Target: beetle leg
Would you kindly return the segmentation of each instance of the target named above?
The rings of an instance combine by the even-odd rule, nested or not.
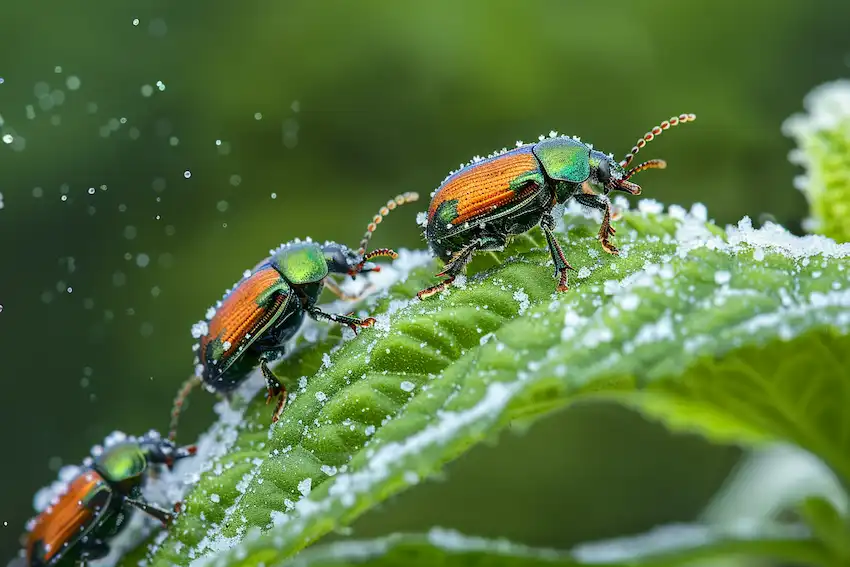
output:
[[[555,224],[554,218],[549,214],[545,214],[541,219],[540,224],[545,236],[549,250],[555,266],[555,276],[559,278],[558,284],[556,290],[560,292],[568,290],[568,270],[574,269],[568,262],[564,253],[560,245],[557,241],[552,230]]]
[[[435,285],[422,290],[417,293],[417,297],[421,300],[425,299],[444,290],[452,284],[456,278],[465,268],[472,258],[473,254],[484,246],[484,242],[480,239],[477,239],[460,250],[446,263],[443,270],[436,274],[437,277],[446,277],[446,279]]]
[[[329,278],[325,279],[325,287],[335,295],[344,301],[356,301],[369,294],[375,287],[371,284],[367,285],[363,290],[356,294],[348,294],[343,291],[338,284]]]
[[[160,521],[165,526],[170,525],[177,516],[173,513],[148,503],[143,500],[139,499],[126,498],[125,502],[131,506],[140,510]]]
[[[283,410],[287,399],[287,390],[269,367],[267,359],[263,358],[260,365],[262,373],[266,381],[267,389],[267,393],[266,404],[268,405],[272,398],[278,395],[278,401],[272,416],[272,424],[278,421]]]
[[[313,308],[307,312],[315,319],[324,319],[339,323],[348,326],[356,334],[358,329],[372,326],[377,321],[372,317],[361,319],[345,315],[333,314],[327,313],[317,308]]]
[[[620,252],[614,245],[609,242],[609,237],[614,235],[616,231],[611,225],[611,209],[610,202],[606,199],[598,195],[576,194],[575,198],[578,203],[584,206],[597,209],[603,211],[603,219],[598,234],[598,238],[603,249],[608,253],[616,255]]]

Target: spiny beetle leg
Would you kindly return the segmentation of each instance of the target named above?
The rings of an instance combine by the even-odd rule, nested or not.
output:
[[[362,319],[345,315],[333,314],[327,313],[315,308],[309,311],[311,316],[317,319],[325,319],[348,326],[356,334],[358,329],[372,326],[376,321],[374,318],[370,317]]]
[[[542,217],[540,224],[545,236],[547,243],[555,268],[555,276],[559,278],[556,290],[560,292],[568,291],[568,270],[574,270],[574,268],[569,264],[561,247],[557,241],[552,230],[554,226],[555,222],[551,215],[547,214]]]
[[[279,397],[272,416],[272,423],[276,423],[279,419],[282,412],[285,406],[288,394],[286,389],[281,383],[277,377],[268,366],[268,362],[265,358],[261,360],[261,371],[266,381],[267,389],[267,393],[266,404],[268,405],[272,398]]]
[[[338,284],[329,278],[325,279],[325,287],[335,295],[344,301],[356,301],[366,296],[375,289],[375,285],[369,284],[356,294],[348,294],[342,290]]]
[[[451,285],[455,278],[454,276],[450,276],[450,277],[440,283],[420,291],[417,293],[417,297],[421,300],[423,300],[442,291]]]
[[[611,225],[611,207],[608,200],[597,195],[591,195],[579,194],[574,197],[581,205],[603,211],[603,219],[598,234],[598,238],[603,249],[607,253],[616,255],[620,252],[614,245],[609,242],[609,237],[614,235],[616,231]]]
[[[177,516],[173,513],[148,503],[140,499],[125,498],[126,503],[146,513],[160,521],[165,526],[170,525]]]

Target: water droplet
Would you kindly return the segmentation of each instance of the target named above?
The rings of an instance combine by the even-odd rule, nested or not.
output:
[[[172,146],[177,146],[179,143],[179,139],[175,136],[171,136],[169,139],[169,144]]]
[[[160,91],[164,91],[166,87],[164,83],[162,81],[158,81],[156,82],[156,86]]]
[[[12,143],[14,139],[12,135],[10,134],[4,134],[2,138],[3,142],[7,144],[11,144]]]
[[[258,112],[257,111],[254,115],[255,120],[259,120],[258,121],[262,119],[262,113]]]
[[[131,240],[135,239],[137,235],[137,229],[134,225],[129,225],[124,228],[123,234],[126,239]]]
[[[218,202],[216,206],[219,211],[224,212],[228,210],[229,204],[226,200],[222,200]]]
[[[141,253],[136,256],[136,263],[140,268],[144,268],[148,266],[150,259],[148,255],[144,253]]]
[[[276,199],[277,198],[277,194],[273,192],[272,194],[271,192],[271,197],[272,199]]]
[[[92,195],[95,194],[95,190],[96,191],[94,187],[90,187],[88,190],[88,194]]]
[[[132,25],[134,26],[138,26],[140,22],[141,21],[137,18],[135,18],[134,20],[133,18]]]
[[[66,85],[69,90],[78,90],[81,85],[81,81],[78,76],[73,75],[66,78]]]
[[[239,186],[242,180],[241,176],[237,175],[238,174],[234,174],[230,176],[230,184],[233,186]]]
[[[32,194],[34,198],[41,198],[43,195],[43,189],[40,187],[34,187],[32,191]]]

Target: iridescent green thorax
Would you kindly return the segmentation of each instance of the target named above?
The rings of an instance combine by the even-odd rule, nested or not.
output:
[[[309,242],[303,242],[287,246],[275,253],[272,262],[275,266],[291,284],[300,285],[317,282],[328,276],[328,264],[321,247],[317,243]]]
[[[589,160],[590,148],[581,142],[570,137],[557,137],[544,140],[536,144],[533,151],[545,171],[547,176],[555,180],[564,181],[572,183],[583,183],[590,175],[590,165]]]
[[[123,442],[108,448],[95,460],[94,467],[106,479],[111,482],[120,482],[140,477],[147,467],[147,458],[137,442]]]

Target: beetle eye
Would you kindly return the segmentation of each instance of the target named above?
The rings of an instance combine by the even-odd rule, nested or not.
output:
[[[597,178],[600,183],[604,185],[607,185],[611,178],[609,161],[604,159],[600,163],[597,169]]]

